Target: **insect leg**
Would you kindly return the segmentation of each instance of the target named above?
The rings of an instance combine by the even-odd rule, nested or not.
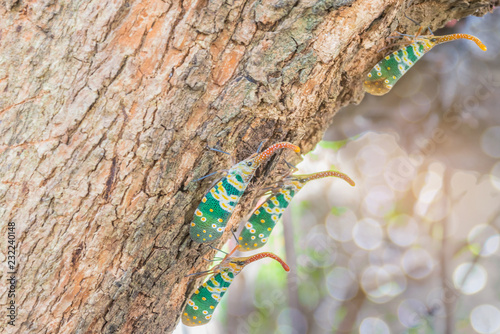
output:
[[[260,153],[260,151],[263,145],[266,140],[263,140],[259,145],[257,151],[257,153]]]
[[[217,171],[209,174],[197,179],[190,181],[192,182],[196,182],[204,179],[213,175],[217,174],[221,172],[223,172],[226,170],[220,170],[222,171]]]
[[[227,154],[227,155],[231,156],[231,154],[225,151],[221,150],[218,149],[213,147],[207,146],[208,149],[216,152]]]
[[[404,14],[405,18],[406,18],[415,24],[420,26],[420,23],[417,22],[413,19],[408,16],[407,15],[406,13]]]
[[[222,260],[222,258],[218,257],[217,257],[213,259],[212,260],[204,258],[202,259],[208,262],[217,262]]]
[[[206,271],[197,272],[195,273],[186,275],[183,277],[189,277],[193,276],[193,277],[190,281],[199,277],[208,275],[213,273],[213,270],[208,270]]]
[[[238,243],[238,239],[234,231],[231,231],[234,238],[236,242],[237,243]]]
[[[211,245],[208,245],[209,247],[213,249],[223,253],[227,255],[228,253]]]
[[[295,165],[294,165],[285,160],[285,164],[290,168],[290,170],[285,176],[285,177],[289,176],[299,170],[298,169]]]
[[[231,158],[231,165],[233,165],[237,163],[237,161],[235,157],[229,153],[220,149],[213,147],[207,146],[208,149],[213,151],[229,155]]]

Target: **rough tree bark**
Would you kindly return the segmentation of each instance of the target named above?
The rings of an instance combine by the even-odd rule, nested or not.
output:
[[[379,60],[385,37],[397,30],[413,34],[418,28],[404,17],[405,13],[425,26],[440,27],[452,18],[486,14],[500,0],[440,0],[407,2],[396,0],[218,0],[38,1],[2,0],[0,8],[0,206],[2,261],[6,262],[7,221],[16,223],[18,266],[16,296],[18,315],[14,327],[1,320],[0,329],[18,333],[168,333],[176,326],[183,303],[194,287],[183,275],[204,269],[203,256],[210,256],[210,247],[190,241],[187,228],[195,209],[211,180],[193,183],[192,180],[230,164],[228,156],[206,151],[206,147],[218,144],[241,160],[253,152],[261,141],[266,146],[278,141],[291,141],[307,152],[316,144],[340,107],[362,100],[362,77]],[[228,227],[234,228],[251,201],[251,195],[244,198]],[[277,158],[259,170],[252,189],[271,173]],[[6,290],[2,287],[0,304],[4,314],[8,300]],[[228,239],[228,232],[218,246]]]

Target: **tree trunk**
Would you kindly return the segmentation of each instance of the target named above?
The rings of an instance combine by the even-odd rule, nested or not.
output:
[[[175,327],[186,298],[195,288],[184,275],[202,270],[208,265],[202,258],[214,254],[209,247],[189,240],[189,221],[212,180],[190,182],[204,175],[231,166],[229,157],[205,149],[217,144],[240,160],[254,152],[262,141],[265,147],[279,141],[289,141],[301,147],[304,153],[314,147],[340,107],[363,99],[362,78],[382,56],[376,51],[387,45],[384,39],[396,30],[413,34],[419,28],[404,17],[404,13],[424,26],[439,27],[451,19],[487,13],[500,0],[443,1],[414,1],[407,10],[405,1],[385,0],[245,1],[241,0],[181,1],[32,1],[2,0],[0,8],[0,177],[1,252],[7,264],[7,222],[13,222],[17,244],[15,301],[18,313],[14,326],[0,321],[0,329],[15,333],[170,333]],[[234,229],[252,201],[256,188],[273,175],[276,158],[259,170],[252,186],[227,226]],[[8,305],[7,289],[2,287],[0,303],[3,311]],[[219,247],[230,236],[229,227],[219,243]],[[2,282],[6,282],[7,270],[2,270]],[[295,163],[299,157],[286,153]]]

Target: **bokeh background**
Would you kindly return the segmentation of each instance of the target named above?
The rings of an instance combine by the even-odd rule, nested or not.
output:
[[[336,168],[357,181],[354,189],[340,179],[332,178],[309,182],[298,194],[274,231],[267,246],[260,250],[274,252],[286,259],[292,270],[287,275],[278,263],[268,259],[251,264],[236,278],[207,326],[190,329],[180,324],[175,333],[287,333],[500,333],[500,101],[500,10],[481,18],[472,17],[449,24],[436,35],[459,32],[472,34],[480,38],[489,49],[484,53],[470,41],[457,41],[436,47],[414,66],[397,84],[390,93],[382,97],[366,96],[360,105],[347,107],[339,112],[323,140],[298,166],[303,174]]]

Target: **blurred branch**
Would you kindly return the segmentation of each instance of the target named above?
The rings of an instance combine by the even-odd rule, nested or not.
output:
[[[460,289],[462,289],[467,281],[467,280],[472,272],[472,271],[477,263],[478,263],[481,256],[482,251],[484,248],[484,242],[476,254],[475,253],[471,262],[471,265],[466,273],[460,283]],[[500,214],[500,210],[491,217],[493,217],[489,222],[487,225],[490,226],[494,224],[495,218],[496,217]]]
[[[442,231],[441,250],[439,259],[440,263],[441,284],[446,295],[449,289],[453,289],[452,293],[457,293],[453,286],[449,286],[448,272],[449,270],[448,262],[449,264],[448,247],[449,247],[447,238],[448,227],[448,223],[452,216],[448,215],[447,217],[443,218],[440,222],[442,226]],[[453,314],[452,310],[455,302],[455,298],[443,298],[443,302],[445,310],[445,327],[444,334],[452,334],[452,330],[454,327]],[[450,194],[451,176],[445,168],[443,175],[443,195]]]
[[[283,217],[284,231],[285,247],[286,261],[290,268],[290,271],[287,277],[288,302],[290,308],[298,310],[301,309],[298,293],[299,279],[297,272],[297,258],[294,246],[294,228],[291,214],[293,202],[288,209],[284,212]],[[292,317],[291,321],[293,328],[301,328],[301,324],[297,322],[297,318]]]
[[[351,333],[355,327],[359,312],[363,304],[366,299],[366,295],[363,290],[359,289],[358,292],[354,298],[349,300],[344,301],[341,306],[341,309],[347,309],[346,316],[342,320],[338,327],[338,333]]]

